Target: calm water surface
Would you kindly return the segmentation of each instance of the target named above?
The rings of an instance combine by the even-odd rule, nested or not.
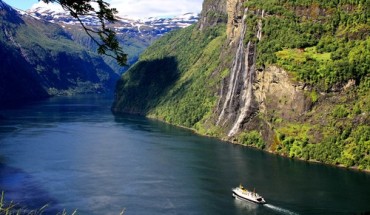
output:
[[[230,144],[209,138],[197,136],[189,131],[137,116],[113,116],[110,111],[111,98],[101,97],[68,97],[66,98],[53,98],[47,101],[36,103],[20,109],[0,112],[5,119],[0,119],[0,190],[4,190],[7,198],[31,208],[36,208],[48,204],[47,214],[54,214],[65,209],[70,213],[77,209],[78,214],[118,214],[125,208],[127,214],[325,214],[358,214],[370,211],[370,175],[353,171],[286,159],[256,150]],[[268,204],[261,206],[233,199],[231,195],[231,188],[240,184],[245,184],[247,188],[254,189],[264,196]]]

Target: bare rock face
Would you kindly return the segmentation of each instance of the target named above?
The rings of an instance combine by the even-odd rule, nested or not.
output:
[[[237,37],[240,36],[241,30],[240,25],[242,21],[243,13],[242,5],[244,1],[238,0],[227,0],[226,3],[228,19],[227,24],[227,35],[229,40],[232,41]]]
[[[262,20],[266,13],[262,10],[250,10],[244,7],[244,0],[227,0],[226,4],[227,18],[227,41],[225,41],[225,46],[227,50],[233,57],[232,64],[228,66],[230,73],[223,81],[219,91],[220,98],[215,113],[216,119],[215,124],[223,129],[228,138],[233,140],[242,132],[250,130],[258,130],[262,131],[265,140],[270,140],[274,134],[271,122],[275,120],[294,121],[298,119],[310,108],[312,104],[311,100],[307,98],[303,85],[293,82],[286,71],[275,66],[270,66],[262,71],[257,71],[256,65],[257,51],[257,41],[263,39],[263,31]],[[259,19],[254,27],[246,24],[248,18],[247,13],[254,13]],[[246,34],[250,31],[254,31],[255,38],[251,38],[251,41],[246,41]]]
[[[214,26],[218,24],[219,23],[226,23],[227,21],[226,4],[226,0],[204,0],[203,4],[203,8],[201,14],[198,26],[201,31],[205,28],[206,28],[210,26]]]
[[[256,26],[248,26],[246,22],[248,18],[248,8],[244,8],[244,1],[240,0],[228,0],[227,3],[228,21],[227,26],[227,44],[225,45],[233,57],[232,63],[229,69],[230,73],[228,77],[223,80],[220,92],[220,98],[216,112],[217,118],[216,125],[224,128],[227,132],[227,136],[231,138],[237,135],[254,116],[258,109],[253,93],[253,84],[255,81],[256,72],[257,46],[257,41],[262,39],[262,22],[260,19],[256,24]],[[256,37],[250,40],[246,41],[246,34],[251,31],[255,32]],[[264,11],[257,10],[251,12],[253,13],[262,19],[264,15]]]
[[[301,115],[307,111],[311,104],[310,100],[306,98],[305,93],[303,86],[300,85],[291,81],[286,71],[282,69],[275,66],[270,66],[263,71],[257,72],[256,76],[256,80],[253,87],[254,96],[259,105],[259,112],[267,116],[289,120],[297,119]]]

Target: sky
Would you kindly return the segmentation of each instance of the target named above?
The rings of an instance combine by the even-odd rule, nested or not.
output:
[[[194,12],[199,13],[201,10],[203,0],[105,0],[111,4],[111,7],[117,8],[121,17],[126,15],[131,18],[146,18],[154,16],[159,17],[157,16],[164,17],[169,16],[178,15],[189,12]],[[33,5],[38,4],[38,0],[2,0],[12,6],[19,9],[24,10],[30,9]]]

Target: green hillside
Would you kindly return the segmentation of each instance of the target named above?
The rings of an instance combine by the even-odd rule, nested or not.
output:
[[[119,100],[116,101],[113,107],[116,111],[123,112],[130,112],[143,114],[158,118],[174,124],[188,127],[192,127],[208,115],[210,115],[212,109],[217,101],[214,91],[222,77],[213,77],[212,81],[208,80],[219,64],[219,54],[226,36],[224,32],[224,26],[219,26],[200,32],[196,29],[196,25],[192,27],[169,33],[146,50],[139,60],[122,78],[119,82],[116,90]]]
[[[2,84],[0,87],[0,108],[12,103],[22,103],[31,100],[44,98],[53,95],[70,95],[82,93],[89,93],[108,92],[113,90],[116,80],[120,77],[103,61],[102,57],[96,54],[73,41],[69,34],[61,27],[55,24],[39,20],[27,15],[21,15],[9,6],[4,6],[0,11],[0,56],[2,60],[0,74]]]
[[[114,112],[137,113],[160,119],[173,124],[194,129],[199,133],[217,137],[259,148],[290,157],[370,170],[370,91],[369,67],[370,63],[370,2],[363,0],[324,1],[308,0],[269,0],[263,1],[251,0],[244,3],[244,7],[248,8],[246,23],[248,27],[244,39],[244,43],[253,42],[257,44],[256,70],[263,73],[273,67],[281,68],[287,71],[290,82],[282,83],[288,86],[300,86],[297,90],[302,95],[302,99],[297,99],[267,94],[263,104],[258,104],[254,96],[255,105],[249,118],[243,121],[242,130],[236,135],[231,137],[227,135],[228,124],[216,124],[217,110],[220,97],[226,89],[236,49],[229,41],[226,32],[225,23],[220,22],[216,25],[203,23],[169,34],[153,44],[140,58],[138,62],[121,78],[116,89],[116,99],[112,108]],[[262,39],[258,41],[256,33],[258,22],[262,22]],[[288,108],[289,101],[305,107],[301,110]],[[212,13],[207,10],[207,16],[225,16],[225,14]],[[254,82],[254,92],[260,83]],[[210,26],[200,30],[198,26]],[[242,107],[234,106],[236,112]],[[207,1],[210,5],[214,1]]]
[[[362,0],[354,1],[326,1],[304,0],[298,1],[284,0],[252,1],[246,2],[245,6],[255,10],[264,10],[270,15],[263,19],[264,37],[258,44],[258,65],[274,64],[283,68],[289,72],[293,81],[305,83],[311,90],[306,92],[314,104],[312,108],[304,117],[298,118],[293,121],[284,121],[273,115],[268,116],[273,118],[274,129],[277,134],[271,149],[286,156],[319,161],[332,164],[341,164],[347,166],[357,166],[362,169],[370,169],[370,123],[369,119],[370,101],[369,87],[370,57],[370,2]],[[258,18],[251,12],[247,22],[255,22]],[[349,82],[354,83],[353,87],[347,90],[342,90]]]
[[[290,0],[272,0],[260,1],[252,0],[245,3],[245,6],[249,8],[253,11],[260,9],[265,11],[269,15],[263,19],[264,38],[258,45],[258,64],[276,64],[291,72],[295,79],[313,85],[321,91],[327,91],[336,84],[345,82],[351,79],[355,79],[360,82],[368,73],[370,69],[369,59],[370,53],[370,27],[369,23],[370,15],[370,2],[363,0],[345,0],[337,1],[327,0],[323,1],[307,0],[294,1]],[[251,11],[247,20],[247,24],[253,24],[258,18]],[[255,35],[248,35],[252,37]]]

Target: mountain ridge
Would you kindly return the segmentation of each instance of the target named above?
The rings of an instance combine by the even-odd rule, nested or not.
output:
[[[124,34],[129,34],[132,36],[144,36],[144,35],[157,37],[162,35],[170,31],[181,28],[187,27],[197,22],[199,15],[195,13],[189,12],[184,14],[172,17],[151,17],[142,19],[138,19],[128,18],[118,16],[116,17],[117,21],[114,23],[108,23],[108,27],[110,27],[116,31],[117,35]],[[71,25],[80,25],[78,20],[70,16],[67,12],[62,9],[57,9],[41,7],[35,7],[23,12],[33,17],[45,20],[54,23],[58,23],[66,28]],[[88,15],[86,16],[81,16],[81,20],[85,25],[90,26],[99,26],[100,24],[99,20],[93,16]]]
[[[107,27],[113,29],[117,34],[117,38],[124,50],[128,55],[128,65],[133,65],[137,60],[139,56],[151,43],[165,34],[171,31],[187,27],[197,22],[199,18],[199,15],[194,13],[187,13],[185,14],[167,18],[159,17],[152,17],[145,19],[136,19],[116,17],[118,20],[114,23],[107,23]],[[78,20],[72,17],[58,5],[49,3],[50,4],[41,4],[41,7],[34,7],[26,11],[19,11],[25,16],[30,16],[36,19],[44,20],[50,22],[55,23],[63,27],[71,35],[72,39],[93,51],[96,51],[97,47],[95,43],[88,37],[82,28]],[[81,16],[81,20],[87,27],[92,28],[98,27],[100,24],[98,19],[93,16]],[[107,57],[103,57],[106,63],[115,71],[120,74],[124,73],[129,68],[119,66],[115,61]]]

